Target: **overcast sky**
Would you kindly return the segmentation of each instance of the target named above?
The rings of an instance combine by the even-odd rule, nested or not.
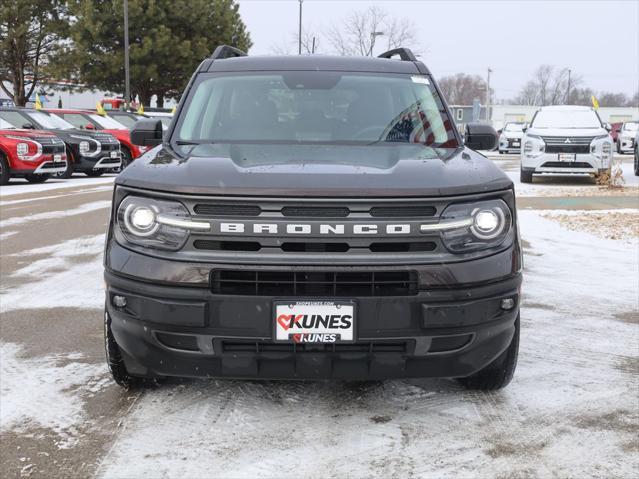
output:
[[[303,0],[303,24],[318,32],[340,21],[351,11],[366,9],[368,5],[377,5],[396,17],[407,17],[413,20],[418,36],[418,48],[422,53],[421,57],[436,77],[462,72],[485,75],[488,65],[492,68],[491,84],[498,99],[507,99],[515,96],[538,65],[545,64],[571,68],[574,74],[582,75],[585,85],[597,90],[618,91],[631,95],[639,89],[639,0],[531,0],[474,1],[468,0],[390,0],[384,1],[330,0]],[[250,32],[253,44],[250,54],[273,54],[276,47],[289,43],[292,53],[297,51],[291,41],[298,24],[298,0],[238,0],[241,15]],[[319,45],[322,52],[329,50],[328,41]]]

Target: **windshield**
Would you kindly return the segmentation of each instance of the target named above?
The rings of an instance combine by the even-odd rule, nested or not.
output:
[[[505,131],[514,132],[522,132],[523,124],[524,123],[508,123],[507,125],[506,123]]]
[[[74,129],[75,127],[70,123],[58,116],[53,114],[46,113],[39,111],[28,111],[24,113],[35,122],[43,128],[48,129],[57,129],[61,130]]]
[[[452,123],[448,118],[437,93],[428,77],[420,76],[296,71],[252,74],[206,75],[196,84],[188,98],[184,114],[180,116],[174,140],[197,143],[214,142],[256,142],[340,144],[351,143],[417,143],[432,146],[453,148],[458,146]]]
[[[532,123],[531,128],[555,128],[578,129],[599,129],[603,127],[597,114],[592,110],[539,110],[535,116]]]
[[[633,122],[628,122],[630,123],[625,123],[623,129],[625,131],[638,131],[639,129],[639,123]]]
[[[89,114],[90,119],[104,129],[121,130],[127,129],[123,124],[107,116],[103,116],[96,114]]]

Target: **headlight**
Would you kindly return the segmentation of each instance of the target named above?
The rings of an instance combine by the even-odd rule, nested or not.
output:
[[[590,148],[590,152],[595,156],[601,159],[605,162],[611,158],[612,154],[612,148],[611,137],[608,135],[602,135],[597,137],[596,137],[591,141]]]
[[[454,253],[463,253],[496,247],[512,238],[512,216],[510,210],[503,200],[493,200],[470,203],[453,204],[447,207],[442,214],[439,225],[443,242],[447,249]],[[440,228],[448,224],[449,228]]]
[[[533,157],[538,156],[545,151],[545,144],[544,140],[540,137],[535,135],[528,135],[522,138],[523,144],[523,152],[524,156],[529,157]]]
[[[119,204],[116,220],[116,238],[122,243],[130,243],[151,248],[170,250],[177,250],[184,246],[191,230],[202,231],[210,231],[210,224],[206,222],[191,221],[188,210],[181,203],[134,196],[128,196]]]
[[[27,156],[29,151],[29,147],[27,143],[18,143],[16,147],[16,152],[18,156],[22,159],[23,157]]]
[[[84,136],[78,135],[69,135],[74,138],[81,140],[79,144],[79,152],[81,156],[90,157],[94,157],[98,156],[101,152],[101,143],[95,139]]]
[[[90,150],[90,145],[88,141],[81,141],[79,145],[79,151],[82,156],[86,156],[89,154]]]
[[[16,145],[16,154],[20,160],[25,161],[34,161],[38,159],[42,156],[43,150],[42,145],[38,142],[34,140],[28,138],[17,136],[10,135],[6,135],[6,138],[9,138],[20,141]]]

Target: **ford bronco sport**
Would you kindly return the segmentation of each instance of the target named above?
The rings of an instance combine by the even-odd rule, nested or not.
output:
[[[513,377],[518,353],[520,288],[522,262],[512,181],[475,149],[492,149],[497,139],[494,129],[483,125],[467,125],[464,144],[431,73],[408,49],[397,49],[375,58],[305,56],[285,57],[250,57],[233,47],[221,46],[198,67],[183,95],[174,120],[165,134],[159,120],[143,119],[132,129],[132,142],[155,147],[117,176],[105,254],[106,305],[105,330],[107,361],[116,382],[127,387],[146,379],[170,376],[291,379],[371,379],[451,376],[472,389],[498,389]]]

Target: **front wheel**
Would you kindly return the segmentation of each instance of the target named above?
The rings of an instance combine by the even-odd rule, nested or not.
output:
[[[636,150],[635,148],[634,159],[634,174],[635,176],[639,176],[639,148],[637,148]]]
[[[487,391],[500,389],[508,385],[513,378],[517,363],[520,332],[520,319],[518,314],[515,324],[515,331],[509,347],[498,357],[490,364],[479,371],[468,377],[457,380],[468,389],[483,390]]]
[[[100,169],[98,170],[89,170],[84,173],[89,177],[98,177],[104,174],[104,170]]]
[[[25,174],[25,179],[30,183],[38,184],[39,183],[43,183],[49,179],[51,175],[47,174],[27,174],[26,176]]]
[[[105,306],[104,319],[105,351],[107,364],[113,378],[117,384],[127,389],[130,389],[140,385],[143,381],[139,378],[129,375],[121,355],[119,347],[116,342],[111,329],[111,320]]]
[[[1,154],[0,155],[0,185],[5,185],[9,182],[11,174],[10,172],[10,168],[8,162],[5,157]]]
[[[531,171],[524,171],[522,167],[520,170],[520,182],[523,183],[532,183],[533,179],[533,172]]]

